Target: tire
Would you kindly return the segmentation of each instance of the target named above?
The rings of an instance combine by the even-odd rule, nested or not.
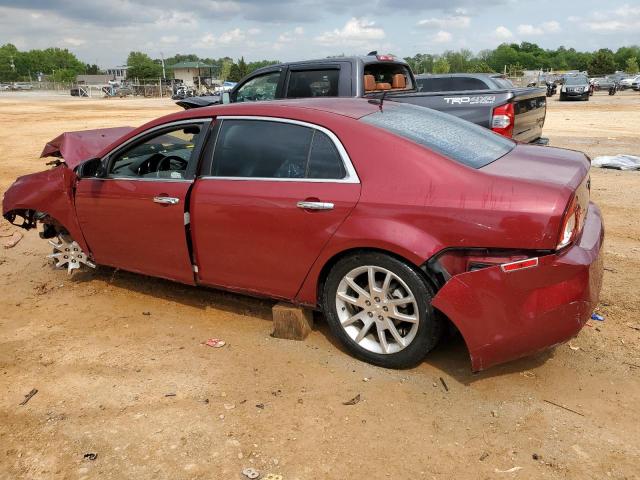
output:
[[[561,93],[559,97],[559,101],[565,101],[566,97]]]
[[[329,272],[323,287],[321,306],[332,332],[355,357],[372,364],[387,368],[407,368],[418,364],[438,342],[443,328],[442,321],[430,305],[435,292],[417,269],[393,257],[378,252],[367,252],[350,256],[338,261]],[[372,271],[375,286],[373,296],[369,285]]]

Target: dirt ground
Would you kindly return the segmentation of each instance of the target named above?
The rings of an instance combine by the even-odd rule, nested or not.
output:
[[[464,343],[459,338],[445,341],[418,367],[407,371],[384,370],[354,360],[337,346],[322,321],[305,343],[271,338],[270,302],[192,287],[105,268],[69,276],[51,269],[44,258],[51,248],[31,231],[12,249],[0,249],[0,479],[240,479],[242,469],[252,466],[264,474],[280,474],[285,479],[541,479],[640,479],[640,220],[640,173],[592,170],[592,197],[603,209],[607,229],[604,285],[598,310],[607,320],[590,323],[574,340],[551,351],[472,375]],[[177,109],[168,99],[85,99],[20,93],[0,95],[0,191],[4,191],[17,176],[45,168],[38,156],[45,142],[64,131],[140,123]],[[588,102],[549,102],[545,131],[553,145],[583,150],[591,155],[625,153],[640,155],[640,93],[625,92],[614,97],[598,94]],[[225,339],[228,345],[218,350],[200,344],[211,336]],[[2,220],[0,236],[18,230]],[[25,406],[18,405],[33,388],[39,390]],[[342,405],[357,395],[362,399],[355,405]],[[88,453],[98,454],[94,461],[84,457]]]

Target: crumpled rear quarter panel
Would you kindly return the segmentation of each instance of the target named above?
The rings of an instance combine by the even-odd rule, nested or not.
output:
[[[543,350],[565,341],[576,335],[588,320],[597,303],[602,283],[603,265],[601,249],[604,232],[599,209],[591,203],[584,229],[578,243],[559,253],[540,257],[538,267],[505,273],[497,266],[460,274],[453,277],[442,287],[431,303],[449,317],[463,335],[471,357],[472,369],[477,371]]]

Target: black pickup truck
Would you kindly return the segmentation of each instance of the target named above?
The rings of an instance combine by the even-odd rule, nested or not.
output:
[[[288,98],[327,97],[353,97],[380,98],[384,95],[384,100],[413,104],[445,112],[493,130],[501,134],[526,143],[547,143],[541,136],[546,113],[546,90],[539,88],[515,88],[507,80],[500,84],[496,79],[483,85],[477,82],[474,87],[449,91],[423,91],[422,76],[417,81],[407,63],[390,55],[378,55],[373,53],[365,56],[332,58],[279,64],[258,69],[243,79],[229,92],[219,96],[189,97],[175,103],[186,109],[206,106],[219,103],[274,100]],[[466,75],[481,79],[482,75]]]

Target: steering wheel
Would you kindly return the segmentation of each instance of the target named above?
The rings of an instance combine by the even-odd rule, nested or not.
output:
[[[157,165],[156,176],[160,178],[160,171],[166,171],[171,170],[171,161],[175,161],[179,163],[180,167],[178,170],[186,170],[187,164],[188,166],[188,161],[183,158],[176,155],[168,155],[159,160]],[[162,167],[166,165],[167,169]]]

